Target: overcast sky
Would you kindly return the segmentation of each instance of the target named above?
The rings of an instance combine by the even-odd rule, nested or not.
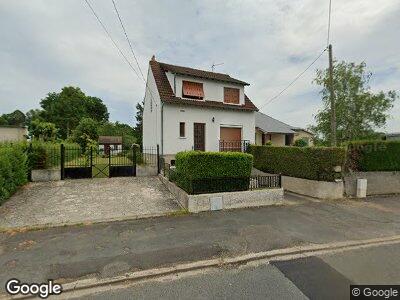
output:
[[[146,1],[116,0],[130,38],[142,69],[147,75],[148,61],[154,53],[159,61],[209,70],[213,62],[224,64],[215,70],[251,83],[246,92],[256,105],[260,106],[280,91],[316,57],[326,45],[329,0],[202,1]],[[20,109],[25,112],[30,109],[39,107],[39,101],[49,92],[58,92],[65,85],[79,86],[86,94],[100,97],[108,107],[112,120],[134,124],[135,104],[144,97],[144,85],[120,56],[97,22],[83,0],[0,0],[0,114]],[[373,90],[400,90],[400,0],[333,0],[331,41],[334,48],[334,56],[340,60],[359,62],[365,61],[374,75],[371,84]],[[327,67],[327,55],[324,55],[313,67],[284,94],[261,111],[292,125],[305,127],[313,122],[313,116],[321,106],[319,87],[312,84],[316,68]],[[130,59],[128,48],[110,0],[90,0],[93,6],[117,42]],[[395,106],[385,131],[400,131],[400,104],[398,100]]]

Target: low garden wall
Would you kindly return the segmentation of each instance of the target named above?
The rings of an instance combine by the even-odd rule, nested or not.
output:
[[[392,172],[354,172],[345,174],[344,179],[345,194],[349,197],[356,197],[357,185],[357,179],[367,179],[367,196],[376,195],[396,194],[400,194],[400,171],[394,171]]]
[[[333,182],[326,181],[322,181],[312,180],[287,176],[282,176],[282,186],[284,190],[311,197],[316,198],[327,200],[339,199],[343,198],[344,192],[344,185],[342,180],[332,181]]]
[[[216,193],[193,195],[188,194],[174,183],[169,181],[166,177],[159,175],[160,179],[170,192],[174,195],[181,207],[188,210],[189,212],[196,213],[204,211],[239,208],[261,206],[275,205],[283,203],[283,188],[263,189],[254,190]]]

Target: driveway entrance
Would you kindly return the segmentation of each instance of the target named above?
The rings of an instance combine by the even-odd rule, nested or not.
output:
[[[36,183],[31,183],[25,186],[0,207],[0,229],[30,226],[57,225],[128,219],[140,217],[166,214],[179,210],[178,206],[175,202],[173,197],[157,177],[124,177],[120,178],[83,179]]]

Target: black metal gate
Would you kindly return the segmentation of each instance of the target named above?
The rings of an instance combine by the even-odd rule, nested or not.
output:
[[[152,163],[152,157],[154,157],[154,164],[159,165],[159,150],[158,146],[153,148],[145,149],[141,149],[137,146],[129,147],[131,148],[112,147],[107,151],[94,147],[89,148],[84,151],[79,147],[66,147],[61,143],[61,178],[64,179],[68,178],[72,179],[87,178],[98,178],[117,177],[136,176],[136,171],[137,163],[142,164]]]

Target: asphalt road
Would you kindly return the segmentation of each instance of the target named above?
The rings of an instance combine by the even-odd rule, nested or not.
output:
[[[320,256],[314,256],[286,261],[266,263],[261,263],[255,266],[244,266],[233,268],[211,269],[200,273],[176,275],[176,276],[139,283],[134,283],[121,288],[100,292],[93,290],[92,294],[81,297],[71,297],[77,299],[308,299],[350,299],[350,284],[400,284],[400,244],[394,244],[347,251]]]
[[[63,283],[84,278],[106,278],[135,271],[224,256],[236,256],[244,254],[303,245],[317,244],[353,240],[362,240],[380,237],[392,236],[400,234],[400,197],[373,198],[366,201],[337,201],[317,202],[304,199],[294,199],[292,205],[245,209],[205,213],[175,217],[167,217],[82,226],[75,226],[25,232],[0,232],[0,295],[4,290],[4,283],[11,278],[17,278],[25,282],[43,282],[51,278]]]

